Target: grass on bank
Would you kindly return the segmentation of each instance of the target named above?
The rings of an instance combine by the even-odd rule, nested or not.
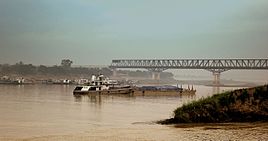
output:
[[[210,97],[204,98],[197,101],[194,101],[181,107],[177,108],[174,112],[174,118],[169,119],[164,121],[159,122],[163,124],[178,123],[203,123],[226,122],[233,122],[256,121],[264,121],[262,120],[268,121],[268,100],[267,85],[253,88],[245,89],[241,89],[214,95]]]

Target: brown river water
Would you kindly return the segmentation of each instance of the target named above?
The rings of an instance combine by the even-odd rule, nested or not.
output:
[[[268,140],[268,123],[243,123],[209,124],[162,125],[155,124],[156,121],[172,117],[173,112],[178,106],[215,93],[215,88],[203,86],[196,86],[197,92],[196,96],[169,97],[165,96],[132,97],[128,96],[88,96],[74,97],[72,91],[75,86],[53,85],[0,85],[0,140],[6,141],[87,141],[165,141],[222,140]],[[217,91],[225,91],[236,88],[221,88]]]

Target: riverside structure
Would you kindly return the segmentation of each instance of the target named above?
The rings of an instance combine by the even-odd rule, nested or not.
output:
[[[212,72],[212,73],[214,77],[214,82],[213,82],[215,86],[219,86],[220,84],[220,74],[223,72],[234,69],[241,70],[268,70],[268,59],[124,59],[120,60],[112,60],[112,64],[108,67],[112,68],[115,76],[116,74],[116,69],[121,68],[147,69],[148,70],[152,72],[152,79],[159,80],[160,78],[160,73],[165,70],[170,69],[203,69]]]

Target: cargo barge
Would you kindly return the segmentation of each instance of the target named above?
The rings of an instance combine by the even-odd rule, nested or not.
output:
[[[173,96],[190,95],[195,95],[196,91],[196,90],[193,89],[193,85],[191,90],[188,86],[188,89],[180,88],[175,86],[169,85],[165,85],[163,86],[148,86],[136,87],[133,92],[133,95],[136,96]]]

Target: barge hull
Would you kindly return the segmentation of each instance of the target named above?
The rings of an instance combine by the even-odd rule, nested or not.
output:
[[[189,95],[195,95],[196,91],[186,90],[182,91],[178,91],[168,90],[164,91],[154,90],[143,90],[145,91],[139,90],[135,90],[133,93],[134,96],[174,96]]]
[[[110,90],[96,91],[74,91],[73,94],[76,95],[85,95],[89,94],[87,95],[94,94],[100,94],[104,95],[107,94],[105,95],[114,94],[132,94],[133,92],[133,90],[131,89],[126,89],[128,90],[124,89],[118,89],[114,90]]]

